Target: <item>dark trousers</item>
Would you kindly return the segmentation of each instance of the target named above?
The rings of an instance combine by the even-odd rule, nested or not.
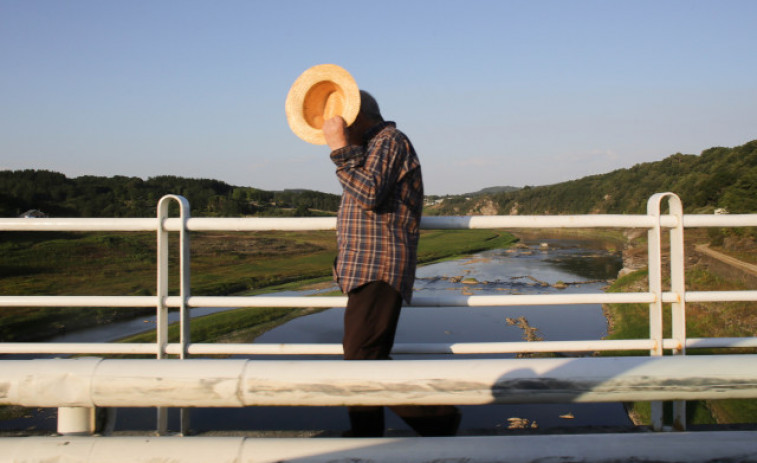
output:
[[[401,294],[386,282],[376,281],[362,286],[348,293],[348,302],[344,317],[344,333],[343,344],[345,360],[389,360],[399,318],[402,302]],[[455,435],[461,415],[455,406],[393,406],[389,408],[398,415],[421,436]],[[384,407],[362,406],[350,406],[348,410],[351,426],[351,434],[356,437],[373,437],[384,436]]]

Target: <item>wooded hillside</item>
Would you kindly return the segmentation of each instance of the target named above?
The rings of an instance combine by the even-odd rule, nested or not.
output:
[[[482,201],[490,201],[498,214],[577,214],[600,213],[645,213],[647,199],[654,193],[671,191],[681,196],[686,213],[711,213],[718,209],[724,209],[730,213],[757,213],[757,139],[740,146],[732,148],[716,147],[704,151],[699,155],[674,154],[660,161],[638,164],[630,168],[547,186],[525,187],[516,191],[477,196],[469,198],[451,197],[426,212],[444,215],[467,215],[472,211],[480,210]]]
[[[113,177],[87,176],[69,178],[60,173],[43,170],[27,170],[9,171],[0,171],[0,217],[16,217],[31,209],[37,209],[52,217],[150,217],[155,215],[158,200],[165,194],[177,194],[185,196],[189,200],[192,216],[229,216],[252,215],[279,216],[305,216],[320,213],[336,213],[340,197],[336,195],[306,190],[267,191],[254,188],[232,186],[218,180],[185,178],[173,176],[152,177],[146,180],[136,177],[117,176]]]

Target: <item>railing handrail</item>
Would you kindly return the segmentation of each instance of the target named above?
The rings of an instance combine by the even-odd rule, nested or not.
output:
[[[614,351],[619,350],[648,350],[651,356],[662,356],[665,348],[677,355],[684,355],[687,348],[712,347],[755,347],[757,338],[707,338],[687,339],[685,331],[685,303],[711,301],[757,301],[757,291],[686,291],[683,279],[683,231],[685,227],[742,227],[757,226],[757,214],[711,215],[685,215],[679,198],[671,193],[659,193],[648,199],[647,214],[546,215],[540,216],[461,216],[422,217],[422,229],[463,229],[638,228],[648,229],[649,290],[644,292],[536,295],[415,297],[413,306],[446,306],[463,307],[605,303],[642,303],[650,305],[650,337],[646,339],[583,341],[551,341],[496,343],[406,344],[397,345],[395,352],[469,354],[478,353]],[[157,307],[157,343],[139,343],[116,345],[102,343],[0,343],[0,353],[53,353],[108,354],[115,353],[138,354],[150,353],[161,359],[168,355],[177,355],[183,359],[186,355],[250,353],[265,355],[288,353],[324,353],[338,355],[342,347],[334,344],[289,346],[192,343],[190,339],[188,310],[193,307],[345,307],[346,297],[212,296],[191,296],[189,288],[189,232],[228,231],[311,231],[336,230],[336,218],[193,218],[189,216],[189,203],[182,196],[168,195],[160,199],[157,218],[0,218],[0,231],[155,231],[158,235],[158,288],[156,296],[0,296],[0,307]],[[180,296],[169,296],[167,288],[168,274],[167,236],[169,232],[180,232]],[[671,289],[662,290],[663,230],[670,231],[670,255]],[[167,313],[169,308],[180,308],[180,343],[168,343]],[[672,307],[672,335],[668,339],[662,335],[662,303],[670,303]],[[168,204],[171,200],[179,203],[181,218],[168,218]],[[662,423],[661,406],[653,409],[653,419],[658,429]],[[677,404],[675,414],[677,421],[683,417],[684,410]],[[667,200],[669,212],[661,213],[662,205]]]
[[[141,406],[208,407],[390,405],[478,405],[537,402],[568,403],[705,399],[711,397],[714,389],[721,398],[748,398],[757,396],[757,354],[706,356],[535,358],[526,363],[521,359],[422,360],[351,362],[337,360],[167,359],[98,359],[6,360],[3,365],[4,391],[0,404],[10,403],[33,407],[136,407]],[[160,364],[160,375],[150,372],[156,363]]]
[[[756,462],[757,458],[754,431],[701,431],[693,433],[639,433],[609,432],[601,434],[559,434],[537,435],[516,433],[508,435],[440,437],[432,439],[400,438],[366,438],[357,440],[352,438],[307,439],[287,437],[211,436],[195,436],[190,439],[174,436],[152,437],[137,436],[95,437],[7,437],[0,440],[0,454],[19,457],[8,461],[29,462],[74,461],[83,463],[109,461],[138,461],[169,460],[173,463],[222,462],[242,462],[271,463],[305,461],[312,463],[325,463],[337,461],[352,461],[381,463],[408,462],[466,462],[470,463],[504,461],[511,463],[530,463],[538,461],[580,461],[584,463],[602,463],[628,461],[666,463]]]
[[[511,229],[534,228],[618,228],[622,229],[649,228],[655,224],[655,218],[644,214],[591,214],[587,215],[503,215],[481,216],[424,216],[421,221],[421,229],[489,229],[506,228]],[[0,218],[0,231],[157,231],[161,226],[161,220],[150,218]],[[327,231],[336,229],[336,217],[274,218],[255,217],[233,218],[210,217],[191,217],[186,220],[186,231]],[[725,227],[748,227],[757,226],[757,214],[684,214],[682,225],[686,228]],[[164,230],[173,232],[182,230],[182,220],[178,218],[167,218],[162,221]],[[662,217],[661,226],[670,228],[676,225],[675,218]]]
[[[336,228],[336,218],[201,218],[188,217],[189,204],[181,196],[169,195],[160,200],[158,218],[0,218],[0,231],[158,231],[160,235],[172,231],[227,231],[332,230]],[[726,227],[757,226],[757,214],[733,214],[663,215],[658,212],[662,199],[672,195],[665,193],[652,196],[647,214],[624,214],[517,216],[424,216],[420,226],[425,229],[550,228],[621,228],[688,227]],[[0,296],[0,307],[163,307],[159,314],[170,308],[180,308],[185,315],[188,308],[207,307],[282,307],[293,308],[308,307],[325,308],[346,306],[346,297],[215,296],[192,296],[188,293],[188,276],[182,279],[185,288],[183,296],[95,296]],[[670,291],[581,294],[482,296],[415,296],[413,307],[464,307],[585,304],[660,303],[720,301],[757,301],[757,291],[683,291],[679,293]],[[736,344],[731,340],[710,339],[707,343],[688,343],[685,337],[676,341],[659,337],[652,343],[658,351],[666,344],[682,347],[702,345],[726,347]],[[79,343],[22,343],[33,352],[53,352],[57,346],[68,354]],[[102,348],[102,353],[155,351],[135,346],[116,348],[105,343],[89,343],[79,353],[94,353],[93,344]],[[180,203],[183,218],[167,218],[167,203],[172,200]],[[518,352],[540,352],[544,349],[537,342],[518,348]],[[18,352],[20,345],[0,343],[0,353]],[[198,352],[204,349],[193,348],[188,336],[181,344],[184,352]],[[606,340],[591,343],[598,350],[614,350]],[[158,344],[175,354],[175,346],[162,339]],[[187,262],[179,267],[188,274],[188,244],[183,255]],[[189,323],[188,317],[182,325],[182,333],[187,334]],[[443,346],[438,348],[429,347],[429,352],[449,351]],[[751,338],[739,338],[739,345],[748,344]],[[167,265],[167,261],[158,264],[159,274]],[[188,237],[182,236],[179,243],[188,242]],[[164,270],[160,280],[166,281],[167,275]],[[635,345],[648,345],[648,342],[636,342]],[[161,326],[158,331],[164,333],[167,328]]]
[[[614,293],[550,295],[460,296],[416,296],[411,307],[474,307],[503,306],[546,305],[649,303],[656,301],[655,295],[648,292],[624,292]],[[191,308],[208,307],[233,308],[240,307],[315,308],[345,307],[347,297],[341,296],[310,298],[299,296],[189,296],[182,301],[181,296],[169,296],[164,298],[166,308],[179,308],[184,301]],[[155,307],[160,298],[156,296],[0,296],[0,307],[112,307],[116,308],[139,307]],[[757,301],[757,290],[734,290],[732,291],[689,291],[685,293],[684,301],[691,302]],[[676,293],[666,291],[662,293],[661,302],[670,303],[679,300]]]

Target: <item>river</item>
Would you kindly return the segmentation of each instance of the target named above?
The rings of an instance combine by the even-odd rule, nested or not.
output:
[[[620,254],[606,251],[590,241],[563,239],[539,239],[532,241],[526,240],[518,248],[492,250],[464,258],[420,267],[417,272],[415,295],[457,294],[480,295],[534,294],[601,292],[609,279],[613,279],[622,265]],[[397,343],[516,341],[524,340],[525,329],[514,321],[525,320],[533,336],[546,340],[595,340],[607,335],[607,322],[598,303],[587,305],[454,308],[408,307],[403,309],[396,338]],[[594,426],[618,427],[631,426],[621,403],[603,404],[526,404],[471,406],[462,407],[461,434],[496,432],[517,426],[543,429]],[[191,409],[192,430],[199,433],[211,431],[320,430],[340,431],[349,428],[345,409],[340,407],[251,407],[238,409]],[[293,320],[269,331],[252,342],[262,343],[337,343],[341,341],[343,308],[334,308]],[[118,409],[115,430],[149,430],[155,427],[154,409]],[[406,434],[410,430],[397,416],[387,411],[388,433]],[[37,429],[55,429],[55,420],[49,418],[34,425]],[[172,429],[178,428],[178,412],[171,410],[169,422]],[[125,324],[120,329],[112,327],[106,333],[124,335]],[[132,322],[132,329],[138,329],[143,320]],[[0,423],[0,429],[9,429],[10,422]],[[510,355],[480,355],[476,357],[506,357]],[[422,358],[417,355],[394,358]]]

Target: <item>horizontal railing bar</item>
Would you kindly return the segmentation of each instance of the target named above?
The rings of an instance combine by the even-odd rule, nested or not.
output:
[[[686,343],[686,348],[757,348],[757,338],[753,337],[738,338],[732,337],[723,337],[721,338],[687,338]]]
[[[394,463],[449,462],[490,463],[496,461],[515,463],[578,461],[585,463],[603,463],[624,461],[668,463],[757,462],[757,431],[741,430],[666,433],[613,433],[526,435],[461,436],[424,439],[410,437],[305,439],[296,437],[182,436],[115,436],[111,437],[59,436],[7,437],[0,440],[0,454],[14,462],[37,463],[57,461],[92,463],[107,461],[114,463],[165,461],[176,463],[216,462],[220,463],[243,462],[268,463],[292,462],[331,463],[336,461],[353,462]]]
[[[523,353],[573,352],[604,352],[628,350],[650,350],[656,345],[652,339],[630,339],[623,340],[540,341],[530,342],[413,343],[397,343],[392,350],[392,354],[500,354]],[[192,355],[343,355],[342,344],[316,343],[283,343],[279,344],[251,343],[193,343],[188,345],[187,352]],[[156,354],[156,347],[153,343],[19,343],[0,343],[0,354],[99,354],[103,355],[116,354]],[[757,338],[688,338],[686,348],[757,348]],[[181,354],[181,343],[169,343],[164,351],[169,354]],[[664,349],[670,349],[680,347],[674,339],[663,339]]]
[[[336,230],[336,217],[282,218],[264,218],[260,217],[250,218],[212,218],[194,217],[187,219],[187,229],[191,231],[323,231]],[[181,220],[176,218],[171,218],[165,220],[165,229],[169,231],[177,231],[181,229]]]
[[[101,355],[120,354],[157,354],[157,348],[155,343],[70,343],[59,343],[51,342],[47,343],[27,342],[20,343],[16,342],[2,342],[0,345],[0,354],[97,354]]]
[[[649,228],[655,225],[655,218],[647,215],[615,214],[592,214],[590,215],[542,215],[537,216],[515,215],[483,216],[423,216],[421,222],[421,229],[474,229],[529,228]],[[231,230],[236,231],[297,230],[336,230],[336,218],[308,218],[304,221],[300,218],[257,218],[253,221],[243,218],[190,218],[187,222],[187,229],[195,231]],[[757,217],[753,214],[742,214],[738,215],[684,215],[684,227],[728,227],[757,226]],[[166,219],[165,229],[176,231],[181,227],[180,219]],[[676,223],[674,217],[663,215],[660,219],[662,227],[674,227]]]
[[[0,230],[5,231],[93,231],[157,231],[160,221],[156,218],[0,218]]]
[[[655,225],[655,217],[646,215],[614,214],[593,214],[589,215],[555,215],[533,216],[508,215],[492,216],[424,216],[421,221],[421,229],[547,228],[650,228]],[[161,222],[155,218],[0,218],[0,230],[7,231],[157,231]],[[296,231],[336,230],[336,217],[298,218],[216,218],[194,217],[186,220],[186,228],[191,231],[276,231],[281,230]],[[736,227],[757,226],[757,214],[689,214],[683,216],[683,225],[688,228],[705,227]],[[167,218],[162,226],[168,231],[179,231],[182,226],[181,218]],[[675,217],[662,215],[659,220],[663,227],[675,227]]]
[[[595,304],[650,303],[655,301],[654,293],[634,292],[619,293],[540,294],[534,295],[474,295],[414,296],[412,307],[471,307],[504,306],[561,305]],[[187,300],[187,307],[211,307],[234,308],[241,307],[320,308],[345,307],[347,298],[343,296],[317,297],[302,296],[190,296]],[[0,296],[0,307],[111,307],[118,308],[155,307],[158,302],[157,296]],[[757,291],[753,290],[743,291],[692,291],[684,293],[686,302],[751,301],[757,301]],[[168,296],[165,301],[167,307],[176,308],[181,306],[182,301],[180,296]],[[664,292],[663,302],[677,302],[678,295],[670,292]]]
[[[566,294],[474,296],[414,296],[412,307],[475,307],[498,306],[551,305],[568,305],[602,303],[649,303],[654,301],[654,295],[650,293],[585,293],[581,294]],[[314,307],[318,308],[345,307],[347,298],[343,296],[323,297],[290,297],[268,296],[190,296],[187,301],[188,306],[193,307]],[[166,302],[169,307],[178,307],[181,301],[179,297],[169,297]]]
[[[655,225],[655,219],[651,216],[644,215],[599,214],[595,215],[541,215],[537,216],[515,215],[483,216],[424,216],[421,221],[421,228],[426,229],[489,229],[514,228],[649,228]],[[662,216],[665,226],[675,226],[675,218],[667,216]]]
[[[757,290],[743,290],[741,291],[687,291],[685,294],[685,302],[726,302],[749,301],[757,301]],[[666,300],[666,296],[663,296],[663,301],[668,302],[672,302]]]
[[[159,300],[157,296],[0,296],[0,307],[106,307],[123,308],[146,307],[156,307]]]
[[[552,341],[524,342],[420,343],[396,343],[391,354],[401,355],[406,354],[502,354],[525,353],[611,351],[628,350],[650,350],[654,345],[654,341],[647,339],[632,340]],[[193,343],[188,346],[188,353],[194,355],[216,355],[221,354],[242,355],[343,355],[342,344],[325,344],[292,343],[282,344]],[[168,345],[167,353],[179,353],[180,345]]]
[[[187,306],[192,308],[207,307],[216,307],[231,308],[242,307],[246,308],[261,307],[294,308],[321,308],[346,307],[347,297],[343,296],[318,297],[298,296],[286,297],[284,296],[190,296],[187,300]],[[171,296],[166,299],[166,305],[169,307],[178,307],[181,302],[180,297],[175,296]]]
[[[590,228],[594,227],[611,228],[649,228],[655,225],[655,218],[647,215],[568,215],[532,216],[422,216],[420,227],[424,229],[479,229],[556,227],[561,228]],[[326,218],[257,218],[253,220],[242,218],[189,218],[186,225],[190,231],[218,231],[222,230],[241,231],[277,231],[336,230],[336,217]],[[167,231],[178,231],[181,227],[181,221],[177,218],[165,219],[164,227]],[[675,218],[663,215],[660,219],[663,226],[671,227],[675,226]]]
[[[648,303],[654,301],[655,297],[653,293],[627,293],[598,293],[564,294],[520,295],[491,296],[487,295],[473,296],[420,296],[413,299],[413,306],[444,307],[462,306],[473,307],[498,306],[566,305],[602,303]]]
[[[148,360],[102,359],[6,360],[0,372],[0,405],[18,405],[31,407],[225,407],[270,406],[421,405],[443,404],[478,405],[498,403],[562,403],[757,398],[757,355],[697,355],[693,356],[547,358],[383,361],[299,360],[164,359]]]
[[[757,226],[757,214],[685,214],[683,217],[683,224],[685,228],[712,227],[750,227]]]
[[[235,343],[192,343],[187,346],[187,353],[191,355],[343,355],[342,344],[314,343],[297,343],[293,344],[283,343],[279,344]],[[165,351],[170,354],[176,354],[180,353],[181,346],[176,344],[169,344]]]
[[[631,350],[647,350],[655,346],[653,340],[634,340],[586,341],[501,342],[461,343],[397,343],[391,353],[400,355],[405,354],[494,354],[556,352],[577,352]],[[188,345],[187,352],[192,355],[343,355],[342,344],[330,344],[324,343],[314,344],[300,343],[284,344],[232,343],[193,343]],[[154,343],[0,343],[0,354],[12,354],[22,352],[27,354],[156,354],[156,347]],[[177,343],[169,343],[164,350],[169,354],[180,354],[182,347]]]
[[[539,341],[450,343],[397,343],[392,350],[392,354],[400,355],[413,354],[486,354],[596,352],[605,352],[635,350],[652,350],[655,346],[655,341],[650,339],[628,339],[622,340]],[[279,344],[193,343],[188,346],[188,353],[195,355],[343,355],[342,344],[330,344],[284,343]],[[747,338],[688,338],[686,344],[686,348],[757,348],[757,338]],[[679,341],[667,337],[663,342],[663,349],[680,349]],[[169,344],[166,351],[171,354],[180,354],[180,344]]]

